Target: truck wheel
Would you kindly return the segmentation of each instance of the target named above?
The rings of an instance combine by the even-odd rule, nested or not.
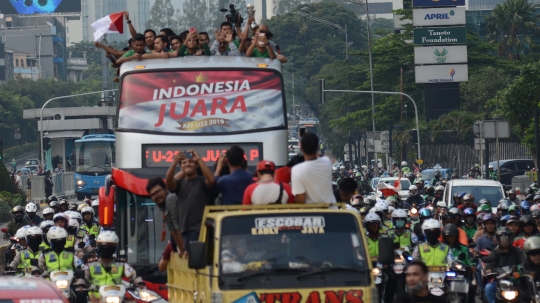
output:
[[[81,201],[84,200],[85,196],[85,194],[83,194],[77,193],[77,200]]]

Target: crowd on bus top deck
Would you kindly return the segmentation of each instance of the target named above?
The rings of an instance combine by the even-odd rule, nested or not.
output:
[[[122,50],[118,50],[95,41],[96,48],[101,48],[107,52],[107,56],[112,62],[114,67],[118,67],[123,63],[128,61],[161,58],[168,58],[188,56],[240,56],[276,59],[283,63],[287,62],[287,58],[280,53],[280,48],[272,40],[272,34],[266,25],[261,24],[255,26],[254,19],[249,17],[242,32],[240,20],[234,24],[227,21],[221,23],[220,29],[214,30],[212,44],[210,44],[210,35],[206,32],[199,32],[194,28],[176,34],[174,30],[169,28],[162,28],[157,35],[153,29],[146,29],[143,34],[137,32],[129,18],[127,10],[124,14],[132,37],[128,42],[128,46]]]
[[[197,241],[205,205],[228,205],[251,204],[256,205],[280,203],[334,203],[338,201],[348,201],[350,197],[335,195],[332,183],[332,165],[329,158],[320,156],[318,150],[319,138],[314,133],[305,133],[300,140],[300,148],[303,155],[294,157],[286,166],[278,169],[272,161],[262,160],[257,164],[255,176],[248,171],[244,150],[238,146],[232,146],[216,161],[213,171],[207,166],[197,152],[190,150],[177,153],[164,179],[160,176],[149,180],[146,188],[151,198],[163,212],[166,223],[171,235],[172,246],[178,245],[178,252],[184,254],[190,241]],[[176,172],[179,165],[180,171]]]

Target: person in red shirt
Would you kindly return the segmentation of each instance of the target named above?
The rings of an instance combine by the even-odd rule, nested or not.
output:
[[[257,164],[257,172],[258,182],[250,185],[245,190],[242,204],[247,205],[254,205],[275,204],[280,203],[285,204],[290,203],[294,203],[294,197],[292,194],[290,185],[274,180],[275,168],[275,164],[271,161],[263,160]]]

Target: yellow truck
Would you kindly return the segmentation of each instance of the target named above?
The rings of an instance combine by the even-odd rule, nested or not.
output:
[[[169,301],[189,303],[378,303],[378,294],[371,272],[371,265],[361,219],[357,213],[325,204],[310,204],[306,205],[288,204],[287,205],[235,206],[218,206],[206,207],[200,232],[199,241],[190,243],[187,260],[173,253],[168,268]]]

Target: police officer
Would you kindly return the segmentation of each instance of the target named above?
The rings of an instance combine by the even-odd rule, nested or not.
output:
[[[96,199],[92,201],[92,205],[91,205],[94,211],[94,216],[96,219],[97,222],[99,219],[99,199]]]
[[[415,245],[417,241],[416,235],[413,237],[411,230],[406,228],[405,226],[408,216],[406,210],[400,209],[396,209],[392,214],[392,222],[395,228],[390,230],[387,233],[388,236],[394,239],[394,243],[399,243],[399,247],[403,249],[403,248],[407,248],[411,249],[413,245]]]
[[[44,269],[46,273],[58,270],[69,270],[74,271],[76,267],[75,262],[75,257],[73,251],[65,249],[66,241],[68,234],[64,228],[57,226],[52,226],[47,233],[47,238],[51,248],[43,251],[38,259],[39,267]]]
[[[382,223],[381,219],[378,214],[372,213],[368,213],[365,218],[364,221],[367,231],[367,238],[369,254],[372,261],[376,261],[378,257],[379,253],[379,246],[378,242],[380,238],[381,234],[380,232]]]
[[[25,236],[27,247],[19,252],[6,270],[18,268],[27,273],[31,273],[33,271],[37,269],[38,259],[40,255],[40,245],[42,242],[42,231],[38,226],[33,226],[26,229]]]
[[[418,239],[418,242],[424,242],[425,238],[422,230],[422,226],[423,222],[427,219],[432,218],[432,214],[430,210],[426,208],[423,208],[419,210],[419,221],[414,223],[412,227],[412,230]]]
[[[59,202],[59,206],[60,212],[66,212],[68,209],[68,203],[65,199],[61,199]]]
[[[42,251],[50,248],[50,245],[46,236],[48,232],[50,228],[54,226],[54,222],[51,220],[45,220],[41,222],[40,226],[39,226],[42,231],[42,235],[45,235],[45,236],[43,236],[43,240],[40,246],[40,250],[42,250]]]
[[[91,207],[87,207],[81,210],[83,222],[80,228],[86,230],[89,236],[93,236],[95,238],[97,237],[100,231],[100,227],[98,221],[95,219],[94,214],[94,209]]]
[[[53,209],[55,214],[60,213],[60,210],[58,201],[54,200],[49,202],[49,207]]]
[[[19,229],[24,226],[29,225],[30,225],[30,222],[24,218],[24,214],[23,209],[21,206],[15,206],[12,210],[11,212],[13,216],[13,220],[10,221],[7,225],[7,231],[9,235],[10,236],[14,236]],[[4,238],[7,238],[9,236],[5,235],[4,234]]]
[[[425,236],[426,242],[418,245],[415,249],[412,255],[414,259],[422,261],[429,267],[445,267],[453,261],[453,257],[448,245],[439,242],[439,238],[441,235],[441,224],[438,220],[432,219],[426,219],[422,225],[422,230]]]
[[[125,277],[129,279],[131,283],[136,284],[140,287],[144,286],[143,280],[139,277],[137,277],[135,270],[128,264],[114,259],[114,256],[117,251],[119,239],[113,231],[104,231],[99,234],[96,240],[97,241],[99,258],[96,260],[88,260],[90,262],[85,270],[85,278],[93,286],[99,289],[100,286],[115,285],[122,285],[122,278]],[[91,295],[98,295],[94,290]]]

